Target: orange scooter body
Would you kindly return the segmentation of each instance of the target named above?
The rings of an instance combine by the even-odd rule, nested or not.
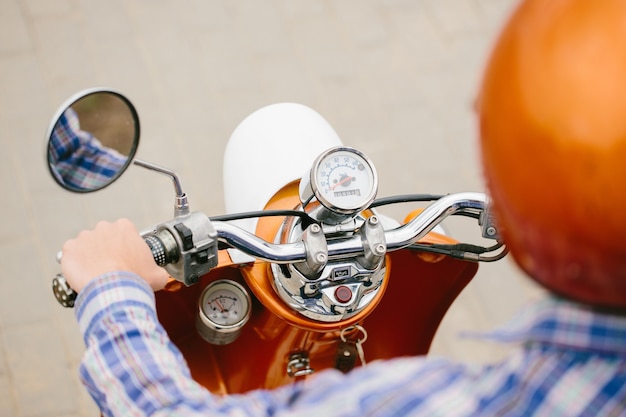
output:
[[[426,354],[439,324],[450,305],[475,274],[478,268],[477,264],[458,260],[443,256],[403,249],[388,254],[386,260],[386,274],[381,289],[374,300],[362,311],[346,320],[334,323],[320,322],[304,317],[284,303],[275,292],[269,262],[259,261],[244,265],[234,265],[225,249],[219,252],[219,265],[203,277],[198,284],[187,287],[174,280],[165,289],[156,293],[157,313],[162,324],[187,361],[194,379],[215,393],[240,393],[259,388],[273,388],[294,382],[297,378],[289,376],[287,371],[289,359],[293,354],[302,353],[308,356],[311,368],[317,371],[335,367],[341,341],[341,331],[358,324],[367,331],[367,341],[362,345],[367,362],[379,359]],[[240,283],[249,290],[252,298],[252,311],[250,319],[237,339],[228,345],[211,345],[199,336],[195,326],[200,294],[207,285],[219,279],[230,279]],[[292,209],[299,205],[298,183],[294,182],[281,189],[267,205],[266,209]],[[272,242],[285,218],[267,217],[259,219],[256,235]],[[422,243],[456,243],[451,238],[431,232],[423,239]],[[360,366],[358,358],[354,365]]]

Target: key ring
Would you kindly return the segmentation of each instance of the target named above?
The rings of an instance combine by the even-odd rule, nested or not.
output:
[[[343,329],[340,334],[341,339],[343,343],[348,343],[345,333],[349,331],[354,330],[361,332],[363,336],[362,339],[356,338],[356,340],[350,343],[354,343],[354,347],[355,347],[362,366],[366,366],[365,354],[363,348],[363,344],[367,339],[367,332],[361,325],[355,325],[350,327]]]
[[[348,332],[354,330],[360,331],[362,333],[363,337],[362,339],[356,338],[357,343],[364,343],[367,339],[368,335],[367,332],[363,326],[357,324],[343,329],[341,330],[340,335],[342,342],[347,342],[347,339],[345,335]]]

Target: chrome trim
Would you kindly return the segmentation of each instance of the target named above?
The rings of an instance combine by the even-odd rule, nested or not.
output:
[[[182,184],[177,174],[173,171],[164,167],[145,161],[136,158],[133,162],[134,165],[138,166],[169,176],[172,180],[176,195],[175,200],[175,217],[180,217],[189,214],[190,210],[188,198],[184,191],[183,192]]]

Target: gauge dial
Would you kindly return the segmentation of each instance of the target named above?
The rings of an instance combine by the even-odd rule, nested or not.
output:
[[[199,304],[199,316],[197,322],[197,328],[201,336],[210,343],[215,344],[226,344],[235,340],[238,336],[243,326],[247,321],[250,315],[251,309],[250,297],[246,290],[239,284],[230,280],[218,280],[208,285],[203,291],[200,297]]]
[[[311,174],[311,184],[315,195],[322,205],[333,211],[344,213],[350,213],[362,210],[369,206],[375,197],[378,184],[377,175],[373,165],[365,155],[356,149],[345,147],[338,147],[330,149],[321,155],[315,162]]]

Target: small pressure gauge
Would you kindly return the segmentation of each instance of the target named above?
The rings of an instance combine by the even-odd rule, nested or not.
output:
[[[233,342],[240,334],[243,327],[249,319],[251,312],[251,298],[243,286],[233,280],[218,280],[208,285],[203,291],[199,300],[199,310],[196,322],[196,327],[199,333],[207,342],[217,345],[224,345]]]
[[[334,147],[321,154],[314,162],[308,177],[303,178],[304,185],[301,191],[301,198],[306,199],[306,193],[312,194],[325,207],[332,212],[342,214],[352,214],[362,211],[372,203],[376,195],[378,186],[378,178],[373,163],[361,152],[351,147]]]

